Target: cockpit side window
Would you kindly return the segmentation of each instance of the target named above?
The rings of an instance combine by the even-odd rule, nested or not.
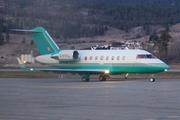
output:
[[[146,58],[146,55],[137,55],[137,59],[142,59]]]
[[[145,56],[148,58],[157,58],[151,54]]]
[[[156,57],[151,54],[141,54],[137,55],[136,59],[155,59]]]

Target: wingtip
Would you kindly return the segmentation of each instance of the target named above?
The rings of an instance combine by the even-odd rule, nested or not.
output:
[[[20,59],[18,56],[17,59],[21,69],[23,70],[27,70],[27,68],[26,67]]]

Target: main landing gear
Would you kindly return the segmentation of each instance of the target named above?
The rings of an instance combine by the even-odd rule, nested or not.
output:
[[[105,74],[103,74],[99,76],[99,81],[106,81],[107,78],[111,78],[107,75]],[[90,80],[89,75],[90,74],[86,74],[82,76],[82,81],[84,82],[88,82]]]
[[[111,78],[106,74],[101,74],[99,77],[99,81],[106,81],[106,79]],[[82,76],[82,81],[84,82],[88,82],[90,80],[89,75],[90,74],[86,74]],[[154,74],[151,74],[150,77],[149,81],[151,82],[155,82]],[[127,79],[127,76],[130,74],[126,74],[125,79]]]
[[[89,79],[89,75],[84,75],[82,78],[83,83],[84,82],[88,82],[90,78]]]
[[[111,78],[107,75],[105,73],[104,75],[100,75],[99,77],[99,81],[106,81],[107,78]]]

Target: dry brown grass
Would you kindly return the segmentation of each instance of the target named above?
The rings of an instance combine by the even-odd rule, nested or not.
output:
[[[37,72],[28,71],[28,72],[23,71],[23,72],[16,71],[10,72],[5,71],[0,73],[0,78],[57,78],[58,75],[56,74],[51,73]]]
[[[180,64],[171,64],[168,66],[172,69],[180,69]]]

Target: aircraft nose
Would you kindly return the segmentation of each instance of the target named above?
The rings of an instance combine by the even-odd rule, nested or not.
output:
[[[166,71],[170,68],[169,67],[168,65],[164,63],[161,67],[164,71]]]

